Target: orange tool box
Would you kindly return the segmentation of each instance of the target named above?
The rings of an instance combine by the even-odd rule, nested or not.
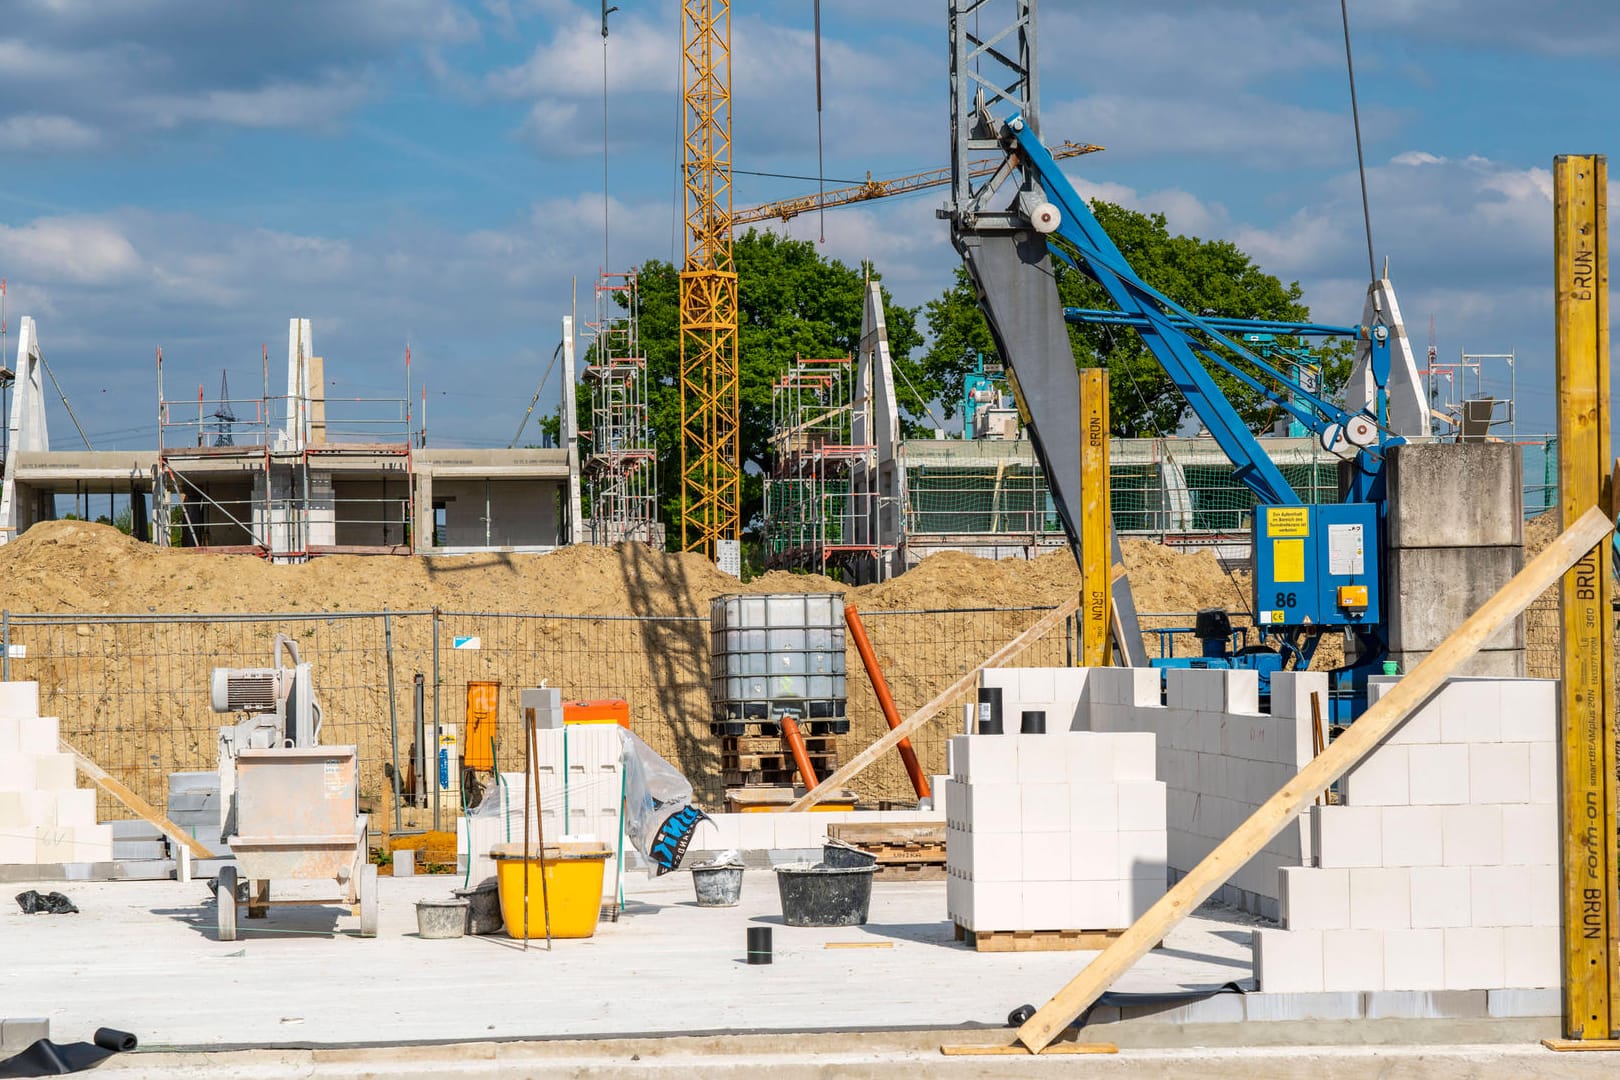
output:
[[[617,724],[627,730],[630,730],[630,711],[628,701],[624,699],[602,699],[586,701],[569,701],[563,703],[563,718],[565,724]]]

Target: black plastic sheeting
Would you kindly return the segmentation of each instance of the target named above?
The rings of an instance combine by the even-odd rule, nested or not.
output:
[[[1188,1004],[1226,993],[1244,994],[1248,992],[1240,983],[1234,981],[1204,990],[1183,990],[1149,993],[1140,993],[1108,991],[1102,994],[1071,1026],[1082,1029],[1087,1023],[1093,1010],[1099,1007],[1136,1008],[1161,1006],[1172,1007]],[[1036,1011],[1034,1006],[1026,1004],[1014,1009],[1008,1016],[1007,1027],[1021,1027]]]
[[[78,909],[67,896],[59,892],[42,894],[35,890],[29,890],[16,895],[16,900],[24,914],[48,913],[53,914],[80,913]]]
[[[66,1075],[89,1069],[116,1053],[134,1051],[137,1046],[137,1037],[129,1032],[108,1028],[99,1028],[94,1034],[92,1042],[58,1045],[47,1039],[38,1040],[19,1054],[0,1062],[0,1078],[27,1078]]]

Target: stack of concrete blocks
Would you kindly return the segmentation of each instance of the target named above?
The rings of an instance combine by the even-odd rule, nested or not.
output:
[[[1164,672],[1164,705],[1160,704],[1160,672],[1149,669],[1107,668],[1090,672],[1088,726],[1097,731],[1150,731],[1156,736],[1158,773],[1168,786],[1169,866],[1172,883],[1193,868],[1313,757],[1311,697],[1315,694],[1325,723],[1329,713],[1327,675],[1320,672],[1280,672],[1272,675],[1270,713],[1260,711],[1257,672],[1175,668]],[[1217,901],[1273,920],[1278,916],[1277,870],[1307,862],[1312,851],[1308,825],[1298,820],[1287,826],[1217,892]]]
[[[951,739],[954,774],[945,787],[948,915],[957,926],[972,932],[1005,931],[1110,930],[1129,926],[1166,890],[1165,785],[1155,778],[1153,737],[1147,734],[1105,734],[1081,731],[1044,734],[962,735]]]
[[[1523,564],[1522,463],[1520,448],[1512,444],[1476,442],[1393,447],[1387,463],[1389,549],[1386,553],[1385,595],[1390,617],[1390,658],[1402,672],[1411,670],[1515,574]],[[1525,622],[1521,615],[1488,639],[1478,653],[1458,669],[1455,674],[1511,678],[1525,676]]]
[[[225,813],[220,794],[220,774],[215,770],[169,773],[166,811],[168,818],[220,860],[229,860],[230,850],[221,838]],[[202,868],[217,872],[217,867]]]
[[[1255,969],[1261,992],[1535,990],[1559,986],[1561,924],[1557,792],[1557,683],[1543,680],[1454,679],[1343,778],[1343,803],[1310,809],[1316,856],[1314,864],[1280,871],[1282,929],[1262,929],[1254,934]],[[1396,680],[1373,679],[1369,695],[1376,701]]]
[[[112,836],[110,827],[96,823],[96,792],[76,787],[76,767],[72,755],[60,752],[58,718],[39,716],[37,682],[0,682],[0,864],[39,865],[110,862],[112,858]]]
[[[536,749],[541,797],[538,816],[531,807],[528,817],[531,841],[542,833],[551,844],[565,838],[590,838],[607,844],[617,855],[623,833],[623,729],[611,724],[572,724],[536,732]],[[494,864],[488,853],[497,845],[521,841],[524,834],[525,789],[523,772],[500,773],[499,784],[500,812],[465,815],[458,822],[458,859],[472,859],[471,879],[476,882],[494,874]],[[603,884],[603,898],[616,903],[619,890],[619,861],[616,856],[608,865]]]

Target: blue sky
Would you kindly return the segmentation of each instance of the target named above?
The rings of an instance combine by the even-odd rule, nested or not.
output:
[[[411,343],[416,384],[427,384],[433,445],[505,446],[552,351],[577,278],[583,306],[602,261],[602,47],[597,3],[534,0],[4,0],[0,29],[0,271],[9,281],[10,345],[21,314],[38,318],[44,352],[99,448],[151,445],[155,413],[154,348],[163,346],[169,397],[216,392],[223,367],[238,397],[258,387],[260,344],[281,361],[289,316],[308,316],[335,395],[403,395],[403,349]],[[1616,150],[1620,5],[1593,0],[1351,0],[1377,253],[1388,258],[1414,340],[1423,345],[1433,315],[1441,354],[1518,350],[1521,432],[1552,427],[1551,162],[1555,153]],[[1367,271],[1337,4],[1334,0],[1047,0],[1041,11],[1045,137],[1103,143],[1108,152],[1068,163],[1081,190],[1167,215],[1176,231],[1232,239],[1284,280],[1299,279],[1318,318],[1356,320]],[[826,174],[837,179],[908,172],[948,162],[944,0],[823,0]],[[619,0],[608,45],[611,268],[680,255],[676,195],[679,6],[672,0]],[[737,0],[733,41],[736,168],[812,175],[816,153],[810,0]],[[955,264],[934,191],[827,214],[825,252],[850,262],[871,259],[901,302],[918,305],[942,291]],[[738,175],[738,206],[807,191],[806,182]],[[52,407],[53,446],[78,444],[59,404]],[[801,218],[786,231],[815,239],[819,223]],[[555,407],[555,377],[541,404]]]

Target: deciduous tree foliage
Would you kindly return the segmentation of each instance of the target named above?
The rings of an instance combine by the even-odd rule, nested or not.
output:
[[[1310,317],[1297,281],[1286,285],[1261,269],[1242,251],[1229,241],[1171,235],[1163,214],[1144,214],[1098,200],[1091,203],[1096,216],[1143,280],[1191,311],[1227,317],[1303,321]],[[1112,426],[1115,435],[1143,437],[1175,435],[1191,417],[1190,408],[1136,331],[1126,328],[1071,324],[1068,331],[1078,367],[1106,366],[1110,373]],[[977,352],[995,353],[993,341],[966,273],[958,269],[954,285],[924,309],[931,344],[921,360],[923,392],[937,398],[950,414],[958,409],[963,375],[972,369]],[[1099,284],[1054,259],[1059,293],[1066,306],[1109,309],[1115,306]],[[1252,429],[1260,430],[1277,418],[1272,404],[1219,370],[1215,377]],[[1324,353],[1324,385],[1335,394],[1349,373],[1348,350],[1333,347]]]

